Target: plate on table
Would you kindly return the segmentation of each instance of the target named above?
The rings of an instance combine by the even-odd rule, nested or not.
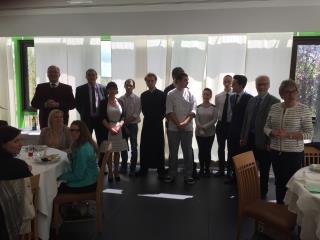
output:
[[[49,154],[51,155],[47,155],[41,158],[41,160],[37,162],[46,163],[53,163],[58,161],[59,159],[60,161],[60,157],[59,154]]]
[[[309,167],[311,171],[320,173],[320,164],[311,164]]]

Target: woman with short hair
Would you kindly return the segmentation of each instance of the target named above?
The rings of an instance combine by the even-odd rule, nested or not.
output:
[[[298,102],[298,87],[295,81],[289,79],[282,82],[279,88],[279,93],[284,102],[272,105],[266,123],[264,130],[265,134],[270,137],[271,158],[273,169],[275,174],[276,194],[277,203],[282,204],[287,189],[286,184],[296,171],[301,168],[304,157],[304,140],[308,139],[312,139],[313,131],[311,111],[309,107]]]
[[[108,169],[108,181],[113,183],[113,179],[120,182],[119,167],[120,152],[128,150],[128,146],[126,140],[123,126],[124,122],[124,110],[122,102],[115,97],[118,93],[118,88],[116,82],[109,82],[106,87],[106,99],[102,100],[99,106],[99,114],[103,124],[108,133],[107,138],[101,145],[101,152],[107,152],[107,147],[111,142],[111,153],[107,161]]]
[[[10,126],[2,126],[0,129],[0,160],[1,164],[0,173],[0,180],[10,180],[32,176],[31,171],[31,167],[29,166],[23,161],[15,157],[20,153],[23,144],[23,140],[21,134],[21,130]]]

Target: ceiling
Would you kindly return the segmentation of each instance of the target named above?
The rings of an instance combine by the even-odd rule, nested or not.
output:
[[[61,8],[84,7],[105,7],[128,6],[139,6],[162,5],[198,4],[230,3],[249,2],[258,2],[253,0],[133,0],[135,1],[129,0],[54,0],[56,1],[48,0],[27,0],[23,1],[19,0],[2,0],[0,6],[0,10],[7,10],[40,9]],[[259,2],[269,2],[273,0],[260,0]]]

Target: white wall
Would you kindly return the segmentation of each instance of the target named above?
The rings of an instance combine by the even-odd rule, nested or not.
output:
[[[266,32],[282,32],[315,31],[319,31],[320,13],[320,6],[318,2],[312,5],[306,6],[286,6],[278,7],[272,6],[260,7],[253,5],[250,7],[243,7],[240,5],[232,7],[216,9],[182,10],[180,11],[176,10],[179,6],[163,8],[158,11],[155,7],[143,12],[137,10],[125,12],[116,8],[117,12],[107,12],[112,10],[97,9],[93,10],[89,14],[90,8],[83,8],[77,11],[75,9],[71,12],[67,9],[61,9],[49,11],[43,10],[13,11],[0,12],[0,36],[14,36],[18,35],[39,36],[91,36],[104,34],[115,35],[158,35],[181,34],[202,34]]]

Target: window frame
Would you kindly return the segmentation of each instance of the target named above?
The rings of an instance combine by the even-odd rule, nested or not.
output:
[[[28,48],[30,47],[34,47],[34,41],[32,40],[21,40],[19,41],[20,53],[20,57],[21,77],[21,82],[22,106],[22,110],[26,112],[36,112],[37,110],[32,107],[29,103],[31,100],[33,96],[29,96],[29,77],[28,72],[29,74],[28,63]]]
[[[320,45],[320,36],[295,36],[294,38],[293,36],[292,49],[291,61],[290,70],[290,78],[294,80],[295,80],[296,67],[297,61],[297,49],[298,45]]]

